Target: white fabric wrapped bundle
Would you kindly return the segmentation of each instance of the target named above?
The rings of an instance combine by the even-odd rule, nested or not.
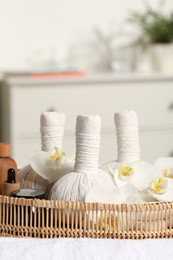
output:
[[[19,176],[21,187],[22,188],[34,189],[44,191],[46,193],[49,185],[48,181],[43,178],[36,173],[31,167],[30,165],[25,165],[19,172]]]
[[[74,167],[74,172],[69,173],[56,182],[52,188],[49,198],[54,200],[75,201],[84,201],[87,193],[93,188],[103,187],[111,185],[112,187],[113,183],[111,177],[107,173],[103,171],[98,169],[99,152],[100,144],[100,129],[101,121],[100,117],[96,115],[86,116],[81,116],[81,115],[77,117],[76,128],[76,159]]]
[[[42,190],[45,192],[49,192],[50,187],[49,183],[50,183],[56,180],[72,170],[74,165],[73,161],[68,159],[68,157],[61,158],[54,160],[50,160],[49,156],[52,155],[54,147],[58,147],[59,152],[62,147],[62,142],[64,131],[65,117],[65,113],[51,112],[44,112],[41,114],[40,121],[41,143],[42,151],[34,156],[33,157],[30,164],[22,168],[19,172],[19,176],[21,184],[21,188],[26,188]]]
[[[150,186],[155,171],[154,167],[150,164],[141,160],[140,157],[140,150],[138,128],[138,122],[136,112],[132,110],[128,110],[121,113],[115,113],[114,120],[116,128],[117,139],[118,151],[117,161],[111,162],[106,163],[103,167],[103,169],[110,173],[113,177],[117,186],[119,188],[129,183],[133,184],[137,191],[142,192],[147,190]]]

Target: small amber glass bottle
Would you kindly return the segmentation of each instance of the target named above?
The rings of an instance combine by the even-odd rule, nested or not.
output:
[[[2,186],[3,182],[7,180],[8,170],[9,168],[13,168],[17,174],[17,165],[14,159],[10,158],[10,144],[0,143],[0,194],[2,194]],[[16,179],[18,180],[18,175],[16,175]]]

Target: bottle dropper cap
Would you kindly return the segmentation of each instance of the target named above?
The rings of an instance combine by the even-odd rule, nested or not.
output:
[[[9,168],[8,170],[7,177],[7,183],[16,183],[16,181],[15,170],[13,168]]]
[[[12,192],[16,191],[17,192],[21,191],[20,190],[20,182],[16,182],[15,170],[13,168],[9,168],[7,174],[7,181],[3,182],[2,187],[2,195],[11,196]]]

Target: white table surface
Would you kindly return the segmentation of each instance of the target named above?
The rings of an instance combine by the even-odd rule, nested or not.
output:
[[[156,239],[134,240],[122,240],[100,239],[70,239],[64,238],[52,239],[12,238],[0,238],[0,260],[10,260],[8,259],[17,260],[23,259],[26,260],[30,260],[34,259],[39,260],[52,260],[56,259],[85,260],[93,259],[106,260],[106,259],[113,260],[158,260],[173,260],[173,239]]]

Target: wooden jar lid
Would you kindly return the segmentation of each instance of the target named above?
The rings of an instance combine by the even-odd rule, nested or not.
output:
[[[19,192],[20,190],[20,184],[19,182],[15,183],[8,183],[5,181],[4,183],[3,181],[2,188],[2,195],[9,196],[11,196],[13,192]]]
[[[2,143],[0,143],[0,157],[10,157],[10,144]]]

